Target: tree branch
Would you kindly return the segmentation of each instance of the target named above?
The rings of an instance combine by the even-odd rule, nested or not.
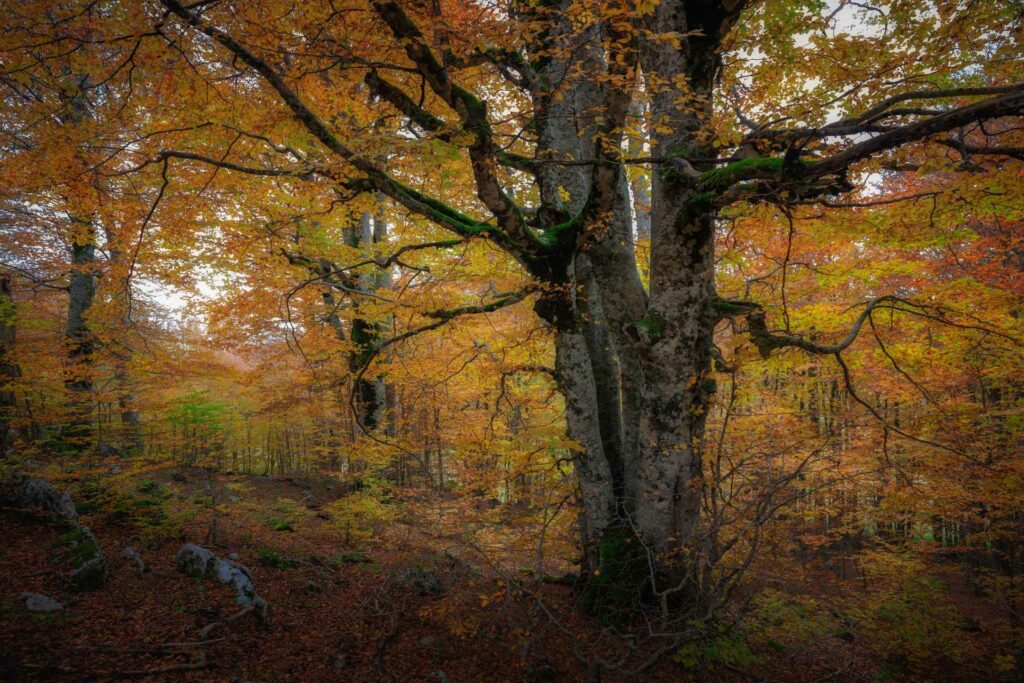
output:
[[[189,26],[210,38],[233,54],[236,58],[257,72],[274,90],[300,123],[329,150],[365,175],[370,186],[416,214],[421,215],[463,237],[484,235],[523,261],[525,257],[522,240],[513,240],[493,227],[464,215],[448,206],[401,183],[390,176],[374,163],[362,157],[339,140],[286,82],[281,74],[226,32],[212,25],[199,15],[192,12],[178,0],[159,0],[168,10],[186,22]]]
[[[834,344],[818,344],[799,335],[786,333],[772,333],[767,328],[765,311],[761,308],[747,314],[749,333],[752,341],[762,356],[766,358],[776,349],[788,347],[796,347],[811,353],[827,355],[837,354],[851,345],[857,338],[865,322],[875,308],[882,304],[898,302],[913,305],[897,297],[888,295],[870,301],[855,321],[851,329],[845,338]]]
[[[447,70],[424,42],[422,33],[410,17],[396,2],[378,0],[373,3],[374,8],[395,36],[404,46],[406,54],[435,93],[458,114],[464,131],[474,138],[468,149],[479,199],[495,217],[499,225],[521,249],[529,251],[539,245],[527,229],[524,217],[502,188],[497,176],[497,151],[488,119],[486,103],[451,80]]]

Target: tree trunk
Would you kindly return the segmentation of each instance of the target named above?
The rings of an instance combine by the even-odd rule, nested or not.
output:
[[[96,291],[95,256],[95,229],[91,222],[78,218],[71,218],[75,228],[71,235],[71,247],[72,265],[70,274],[68,308],[65,336],[68,353],[68,369],[65,382],[68,392],[66,446],[76,449],[89,449],[92,436],[93,390],[92,376],[95,341],[86,319],[87,314],[93,303]]]
[[[20,375],[20,370],[13,357],[16,328],[15,323],[15,310],[10,277],[0,275],[0,459],[9,456],[18,433],[13,423],[17,416],[17,397],[12,385]]]
[[[354,284],[353,316],[348,337],[354,347],[349,356],[349,368],[354,373],[360,372],[371,356],[386,326],[382,321],[370,320],[360,315],[361,299],[359,292],[372,295],[378,289],[390,287],[391,281],[390,272],[385,268],[379,272],[359,274]],[[356,379],[351,389],[359,423],[366,429],[372,430],[389,418],[388,399],[388,389],[383,377],[368,377],[364,375]],[[349,246],[359,249],[367,256],[372,255],[372,244],[385,242],[387,238],[387,223],[382,215],[374,216],[370,211],[364,211],[357,226],[344,229],[344,240]],[[345,340],[344,324],[338,313],[338,302],[332,290],[328,289],[323,295],[329,310],[327,319],[339,340]],[[318,274],[329,284],[337,279],[337,268],[329,261],[321,260],[317,267]]]
[[[710,377],[714,310],[713,252],[714,218],[693,201],[694,190],[676,179],[652,173],[649,199],[632,198],[625,172],[619,164],[616,172],[594,175],[597,193],[614,197],[611,213],[582,229],[594,241],[574,255],[565,270],[551,279],[567,283],[538,300],[537,311],[555,330],[557,380],[565,398],[568,433],[579,447],[573,456],[580,487],[582,570],[604,594],[595,596],[594,606],[635,598],[647,591],[676,593],[676,599],[692,599],[679,589],[690,576],[700,536],[702,493],[701,442],[714,385]],[[651,138],[651,157],[714,158],[715,150],[697,141],[710,139],[701,128],[710,118],[710,90],[717,67],[716,49],[719,32],[727,29],[725,16],[706,16],[699,11],[692,27],[683,2],[664,0],[649,19],[651,32],[703,30],[706,38],[692,38],[682,51],[661,40],[642,45],[639,56],[646,78],[669,84],[684,73],[693,88],[694,107],[678,106],[679,91],[668,87],[652,93],[651,109],[659,114],[660,134]],[[596,137],[607,86],[573,71],[570,65],[554,58],[545,61],[533,93],[541,158],[591,159],[596,157]],[[592,172],[585,166],[549,164],[540,168],[539,179],[544,205],[557,208],[559,219],[576,214],[585,203]],[[573,34],[567,24],[545,36],[549,43],[583,62],[583,74],[604,72],[599,40],[585,32]],[[634,245],[636,231],[650,229],[652,246],[649,300],[641,284]],[[571,82],[573,97],[553,96]],[[650,214],[633,210],[636,203],[650,204]],[[645,183],[636,183],[633,193],[648,192]],[[593,122],[582,130],[565,122]],[[646,224],[634,226],[634,214]]]
[[[130,282],[128,272],[123,272],[122,251],[117,243],[117,235],[112,232],[109,226],[105,226],[105,233],[110,265],[110,272],[115,278],[117,291],[110,293],[116,299],[121,311],[119,323],[115,329],[116,343],[112,351],[114,366],[114,381],[117,393],[120,421],[120,445],[123,451],[139,455],[143,449],[140,414],[137,407],[133,381],[129,371],[129,365],[133,352],[127,341],[127,330],[132,325],[129,294]]]

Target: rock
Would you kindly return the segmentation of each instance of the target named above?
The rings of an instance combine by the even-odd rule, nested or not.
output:
[[[442,644],[441,640],[435,636],[429,634],[419,639],[419,644],[423,649],[433,653],[440,651]]]
[[[108,574],[106,559],[92,531],[84,526],[62,536],[62,541],[69,551],[72,570],[70,575],[68,589],[76,591],[86,591],[98,589],[106,582]]]
[[[133,547],[129,546],[121,550],[121,557],[123,558],[135,568],[136,574],[141,576],[146,571],[146,566],[140,555],[138,553]]]
[[[262,619],[266,617],[269,607],[268,603],[257,594],[250,572],[245,566],[231,559],[221,559],[205,548],[190,543],[184,545],[178,552],[176,559],[178,570],[197,578],[214,578],[220,582],[231,586],[236,591],[236,602],[241,605],[254,607]]]
[[[48,512],[58,521],[70,526],[73,530],[61,536],[61,543],[66,549],[72,566],[68,587],[72,590],[93,590],[103,585],[107,578],[107,566],[104,554],[91,530],[81,525],[75,505],[67,492],[57,490],[46,480],[29,477],[14,471],[0,486],[0,502],[19,508],[41,509]]]
[[[194,544],[189,543],[182,546],[175,557],[178,570],[196,578],[207,578],[213,575],[217,560],[216,556],[208,550]]]
[[[51,598],[41,594],[29,592],[21,592],[18,597],[24,601],[26,609],[31,612],[49,613],[64,610],[62,604]]]
[[[222,583],[230,585],[236,592],[236,602],[245,606],[251,606],[258,596],[255,590],[253,581],[247,568],[240,564],[231,560],[222,560],[217,560],[216,571],[216,578]]]
[[[67,523],[75,527],[79,526],[78,514],[70,495],[66,492],[56,490],[50,483],[40,479],[29,477],[17,472],[13,472],[8,479],[0,488],[0,499],[6,504],[14,507],[43,509],[59,520]]]
[[[443,581],[437,573],[433,571],[424,570],[420,568],[410,568],[401,574],[396,581],[399,586],[415,589],[421,595],[439,597],[445,594],[447,589]]]

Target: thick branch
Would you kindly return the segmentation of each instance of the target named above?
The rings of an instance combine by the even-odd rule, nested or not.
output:
[[[893,105],[908,101],[960,97],[996,95],[1010,93],[1021,88],[1023,84],[1013,84],[1005,86],[973,87],[943,89],[902,93],[890,97],[858,115],[830,123],[817,128],[796,128],[773,130],[754,125],[751,133],[744,140],[768,139],[791,140],[805,140],[818,138],[851,136],[867,133],[886,133],[895,128],[877,125],[878,121],[892,116],[925,115],[937,116],[949,112],[945,111],[910,107],[893,109]]]
[[[424,42],[422,32],[395,1],[376,1],[373,7],[388,26],[395,37],[403,43],[407,55],[434,92],[459,115],[463,130],[473,136],[473,143],[468,147],[479,199],[498,220],[498,225],[522,247],[528,249],[534,246],[523,216],[502,188],[497,176],[497,153],[486,111],[486,104],[467,90],[452,82],[447,70]]]
[[[168,10],[182,19],[191,27],[207,36],[231,52],[239,60],[259,73],[276,92],[298,121],[332,152],[366,175],[371,186],[408,209],[464,237],[485,235],[516,256],[523,256],[523,243],[515,244],[492,227],[468,217],[438,201],[402,184],[387,174],[374,163],[360,156],[338,139],[285,81],[282,75],[229,34],[210,24],[187,8],[178,0],[159,0]]]
[[[418,104],[399,87],[382,78],[375,69],[371,69],[367,74],[364,79],[375,95],[385,100],[422,129],[435,135],[437,139],[450,143],[457,137],[458,131],[450,126],[444,121]]]
[[[820,344],[809,340],[799,335],[784,333],[773,333],[768,330],[764,310],[755,310],[747,315],[750,338],[763,357],[767,358],[776,349],[788,347],[796,347],[815,354],[834,355],[846,349],[856,340],[865,322],[869,317],[872,310],[884,303],[908,303],[894,296],[882,296],[869,302],[855,321],[851,329],[844,339],[834,344]]]
[[[1024,85],[1019,84],[1007,93],[896,128],[854,145],[847,149],[821,161],[809,165],[806,172],[811,178],[840,173],[855,163],[870,157],[880,152],[890,150],[908,143],[924,139],[932,135],[956,129],[975,122],[1017,114],[1024,112]]]
[[[316,171],[309,169],[284,169],[247,166],[190,152],[174,150],[161,150],[155,155],[137,166],[125,171],[116,174],[121,175],[136,172],[147,166],[165,161],[171,158],[198,161],[219,168],[252,175],[268,177],[294,177],[309,180]]]

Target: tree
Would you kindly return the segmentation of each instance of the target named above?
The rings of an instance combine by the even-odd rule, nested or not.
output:
[[[833,357],[850,379],[841,354],[880,309],[927,316],[927,305],[887,293],[863,303],[850,331],[826,344],[789,328],[773,329],[761,302],[722,299],[716,291],[715,231],[737,206],[773,204],[788,216],[798,204],[839,205],[882,166],[897,168],[914,152],[951,151],[954,163],[976,156],[1014,157],[1020,150],[1002,143],[989,122],[1015,123],[1024,108],[1019,41],[1012,4],[962,8],[937,1],[928,13],[891,1],[859,35],[837,27],[847,2],[830,12],[819,2],[719,0],[616,2],[403,3],[391,0],[254,7],[161,0],[137,12],[96,14],[112,26],[100,44],[117,54],[115,76],[131,84],[135,70],[146,75],[152,89],[182,93],[200,114],[173,112],[157,101],[147,107],[152,130],[122,144],[106,172],[138,175],[161,170],[159,202],[176,169],[200,167],[290,183],[345,200],[370,193],[465,240],[484,241],[512,258],[529,278],[522,289],[474,304],[425,312],[425,323],[373,344],[374,353],[463,316],[497,310],[529,299],[554,336],[556,378],[563,395],[582,505],[581,540],[584,575],[602,577],[595,584],[657,594],[663,603],[705,604],[701,569],[709,560],[701,512],[705,475],[700,449],[713,396],[716,325],[745,320],[750,340],[764,356],[786,347]],[[634,210],[627,167],[650,168],[650,267],[642,274],[634,248]],[[224,111],[242,108],[252,131],[226,123]],[[383,115],[400,118],[404,125],[385,130],[367,124]],[[625,157],[629,137],[641,138],[645,157]],[[71,32],[61,39],[82,47],[89,43]],[[227,143],[210,131],[232,129]]]
[[[16,331],[15,322],[15,306],[12,294],[11,279],[5,276],[0,276],[0,379],[3,383],[0,387],[0,457],[6,457],[11,449],[18,432],[11,424],[17,416],[17,398],[12,385],[20,375],[20,370],[13,358]]]

